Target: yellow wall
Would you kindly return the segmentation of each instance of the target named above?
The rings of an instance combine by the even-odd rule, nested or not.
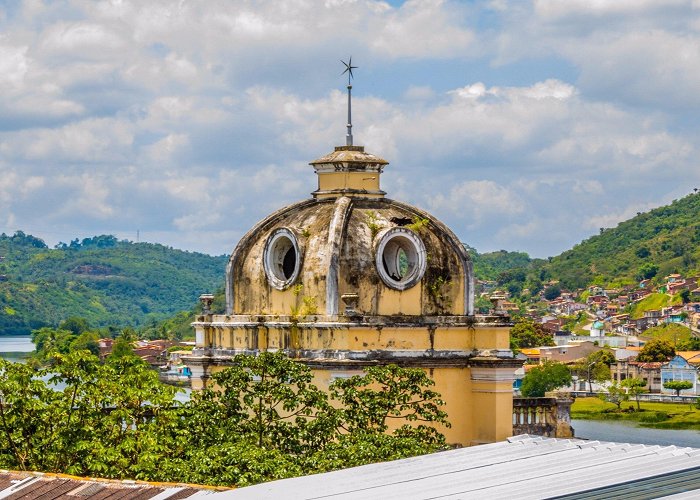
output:
[[[318,173],[318,182],[319,190],[324,191],[339,189],[351,189],[373,191],[380,190],[379,173],[363,172],[331,172],[329,173]]]
[[[468,353],[475,349],[508,349],[509,328],[502,326],[477,326],[470,328],[463,326],[435,328],[433,332],[427,327],[396,326],[379,328],[365,325],[355,326],[337,324],[325,327],[300,324],[295,326],[270,323],[265,327],[254,327],[229,323],[220,328],[209,328],[203,324],[195,325],[198,331],[214,331],[205,336],[205,344],[197,347],[212,347],[211,340],[216,339],[216,346],[239,350],[257,350],[278,349],[368,352],[425,351],[431,350]],[[463,359],[452,365],[441,365],[439,361],[421,361],[423,368],[435,383],[434,389],[442,395],[452,428],[440,428],[449,442],[469,445],[502,440],[512,434],[512,378],[515,367],[499,359],[467,361]],[[362,373],[360,367],[348,367],[341,358],[327,361],[327,365],[331,367],[335,364],[337,368],[319,369],[312,360],[299,359],[313,367],[314,383],[325,390],[335,377]],[[192,377],[192,389],[202,389],[202,378]],[[209,366],[210,374],[225,368],[220,365]],[[402,364],[411,365],[411,358],[396,358]]]

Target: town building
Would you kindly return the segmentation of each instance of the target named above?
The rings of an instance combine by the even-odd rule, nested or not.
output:
[[[666,363],[662,365],[660,370],[661,384],[661,393],[675,394],[675,390],[664,388],[663,384],[672,381],[686,381],[692,383],[692,388],[681,391],[681,395],[697,395],[700,388],[700,384],[698,381],[698,368],[700,365],[700,351],[678,351],[674,357]]]

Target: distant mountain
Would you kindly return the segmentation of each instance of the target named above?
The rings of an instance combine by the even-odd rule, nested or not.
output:
[[[554,280],[560,283],[553,287],[573,290],[593,284],[612,287],[634,284],[643,278],[661,278],[671,273],[696,274],[700,271],[700,194],[696,192],[665,206],[642,213],[611,228],[601,228],[600,233],[585,240],[559,255],[548,259],[528,259],[526,254],[504,251],[481,255],[473,254],[477,278],[484,276],[497,280],[499,286],[509,290],[515,298],[526,290],[534,295]]]
[[[85,317],[92,326],[136,326],[170,317],[179,311],[190,311],[201,293],[213,292],[223,286],[227,256],[213,257],[205,254],[183,251],[156,244],[119,241],[113,236],[98,236],[61,245],[54,249],[49,249],[42,240],[19,231],[12,236],[0,235],[0,335],[25,334],[38,327],[57,324],[69,316]]]
[[[631,283],[643,277],[664,276],[674,272],[695,273],[700,269],[700,193],[695,192],[672,203],[638,215],[611,228],[601,228],[600,234],[590,237],[542,265],[544,275],[560,281],[562,286],[570,289],[583,287],[595,282],[602,285],[610,285],[616,282]]]

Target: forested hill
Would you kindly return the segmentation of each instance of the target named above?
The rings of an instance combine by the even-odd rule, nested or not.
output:
[[[544,264],[545,274],[561,281],[562,286],[570,289],[583,287],[595,282],[605,285],[618,281],[630,283],[640,278],[667,275],[675,271],[682,273],[692,273],[700,270],[700,193],[696,192],[665,206],[643,213],[619,224],[614,228],[602,228],[599,234],[585,240]]]
[[[480,254],[473,248],[468,245],[463,243],[471,258],[474,268],[475,277],[480,280],[498,280],[500,276],[512,269],[527,268],[534,262],[526,252],[511,252],[502,250]]]
[[[49,249],[42,240],[19,231],[12,236],[0,235],[0,335],[28,334],[32,329],[47,325],[54,325],[71,316],[83,317],[93,326],[139,326],[150,320],[160,320],[183,310],[191,310],[201,293],[213,292],[223,286],[227,256],[212,257],[208,255],[177,250],[158,244],[119,241],[113,236],[98,236],[60,245],[54,249]]]

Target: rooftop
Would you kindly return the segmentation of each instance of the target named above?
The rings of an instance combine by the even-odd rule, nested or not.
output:
[[[662,446],[548,438],[520,435],[501,442],[465,448],[406,459],[363,466],[327,473],[272,482],[216,494],[212,499],[259,499],[263,498],[310,499],[314,498],[355,499],[380,498],[384,500],[441,498],[480,499],[487,498],[491,500],[517,498],[521,500],[551,498],[627,498],[644,499],[669,497],[680,498],[696,498],[700,491],[700,449]]]
[[[225,489],[193,485],[166,483],[152,483],[141,481],[123,481],[102,479],[82,478],[67,475],[32,472],[22,472],[0,471],[0,499],[30,499],[41,498],[47,500],[86,498],[95,499],[131,499],[174,500],[184,499],[192,497],[201,498]]]

